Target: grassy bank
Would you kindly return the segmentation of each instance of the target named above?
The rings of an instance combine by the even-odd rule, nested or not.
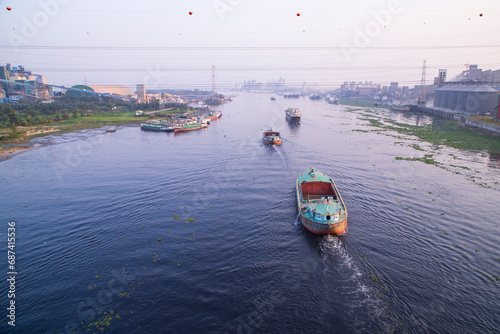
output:
[[[0,129],[0,137],[5,137],[0,142],[0,154],[13,153],[18,150],[22,149],[22,147],[4,147],[1,145],[23,144],[27,143],[30,139],[44,136],[71,132],[86,129],[98,128],[108,126],[116,126],[126,124],[136,124],[145,122],[151,119],[147,116],[137,117],[133,111],[125,111],[121,112],[101,113],[85,117],[72,118],[55,123],[45,125],[26,127],[17,127],[15,135],[10,128]],[[172,115],[185,113],[185,110],[171,110],[173,111],[162,112],[162,114],[167,114]],[[160,115],[158,118],[162,118]]]
[[[369,125],[385,130],[389,130],[394,131],[400,134],[418,137],[420,140],[437,145],[444,145],[458,149],[469,150],[475,150],[479,151],[486,150],[490,153],[496,153],[500,152],[500,137],[477,132],[465,127],[462,123],[458,121],[435,118],[432,124],[421,126],[412,125],[404,123],[400,123],[376,113],[362,114],[361,119],[369,122]]]

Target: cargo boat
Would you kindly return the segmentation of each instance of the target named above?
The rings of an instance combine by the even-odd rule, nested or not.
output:
[[[274,131],[271,129],[263,132],[263,139],[266,144],[274,145],[278,145],[282,143],[282,139],[280,133],[281,132]]]
[[[286,119],[290,122],[295,123],[297,123],[301,121],[301,115],[297,108],[289,108],[285,110],[286,115]]]
[[[142,130],[146,131],[163,132],[170,132],[174,131],[175,127],[173,126],[160,123],[144,123],[140,125]]]
[[[299,213],[299,218],[302,224],[306,229],[315,234],[341,234],[346,230],[347,224],[347,210],[334,182],[331,178],[311,167],[310,169],[301,174],[296,183],[297,202]]]
[[[220,111],[213,111],[208,114],[208,115],[210,118],[210,120],[216,120],[222,117],[222,112]]]
[[[202,124],[196,123],[198,124],[191,124],[183,125],[175,127],[174,131],[175,133],[182,132],[197,130],[203,129],[208,127],[208,125],[206,124]]]

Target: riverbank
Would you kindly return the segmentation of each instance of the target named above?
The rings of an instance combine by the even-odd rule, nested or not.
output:
[[[126,111],[124,112],[117,112],[93,115],[89,117],[83,117],[73,118],[49,125],[28,127],[17,127],[15,136],[12,140],[6,139],[0,141],[0,161],[6,160],[18,154],[34,148],[29,143],[32,139],[49,135],[55,135],[89,129],[116,126],[131,124],[140,124],[151,119],[147,117],[137,117],[133,111]],[[174,116],[182,114],[187,110],[173,110],[166,112],[169,116]],[[12,136],[12,131],[9,129],[0,129],[0,137],[8,135]]]

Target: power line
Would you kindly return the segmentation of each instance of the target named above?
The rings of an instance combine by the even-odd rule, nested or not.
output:
[[[75,45],[71,46],[36,46],[22,45],[16,46],[0,44],[0,49],[15,48],[19,49],[40,50],[65,50],[84,51],[88,50],[93,51],[179,51],[310,51],[345,51],[347,47],[333,46],[193,46],[189,47],[179,46],[79,46]],[[449,49],[478,48],[500,48],[500,44],[494,44],[490,45],[442,45],[434,46],[430,45],[412,46],[397,46],[363,47],[363,50],[377,50],[384,51],[407,50],[440,50]]]

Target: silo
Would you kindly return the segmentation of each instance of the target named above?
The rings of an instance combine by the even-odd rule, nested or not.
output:
[[[439,107],[442,108],[447,108],[449,93],[450,86],[443,86],[441,92],[442,92],[441,95]]]
[[[497,108],[499,91],[488,85],[484,84],[477,87],[474,91],[474,95],[478,101],[478,108],[477,112],[480,114],[483,114],[487,112],[493,113]]]
[[[458,88],[455,84],[454,86],[450,86],[450,89],[448,95],[447,109],[455,110],[456,108],[458,93]]]
[[[441,98],[442,91],[439,89],[438,88],[435,92],[434,96],[434,100],[433,105],[435,107],[439,107],[440,102]]]
[[[468,90],[467,86],[462,85],[458,87],[458,92],[457,101],[456,110],[461,111],[466,111],[466,103]]]

